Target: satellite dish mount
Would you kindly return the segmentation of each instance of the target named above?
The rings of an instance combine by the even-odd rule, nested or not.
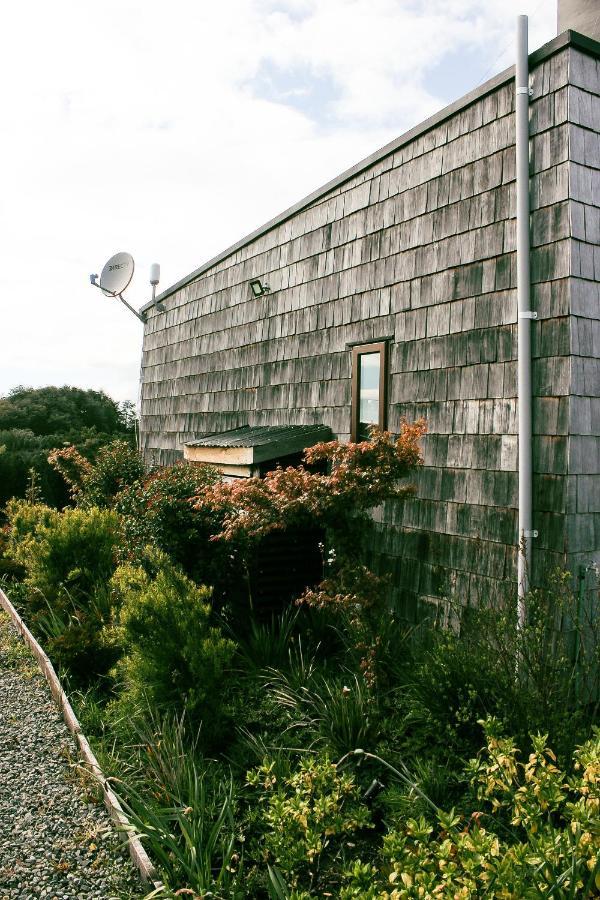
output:
[[[132,256],[125,252],[119,252],[111,257],[103,267],[101,275],[94,274],[90,275],[90,283],[101,290],[105,296],[118,298],[141,322],[145,323],[147,319],[146,313],[140,313],[131,306],[124,297],[123,293],[131,282],[134,272],[134,261]],[[156,301],[156,288],[160,279],[160,267],[157,263],[151,266],[150,281],[152,288],[152,299],[157,309],[164,311],[164,306]]]

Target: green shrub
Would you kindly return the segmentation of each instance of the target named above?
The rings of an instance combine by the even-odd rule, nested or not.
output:
[[[105,674],[115,661],[115,650],[104,644],[100,631],[112,618],[112,598],[108,586],[115,568],[115,553],[119,535],[118,517],[113,511],[96,509],[68,509],[61,513],[41,505],[13,499],[8,505],[8,553],[24,570],[25,575],[19,595],[26,622],[44,641],[46,650],[56,664],[69,670],[76,680],[87,682],[95,676]]]
[[[137,450],[124,440],[117,440],[103,447],[99,451],[90,471],[83,479],[80,497],[77,504],[87,507],[109,507],[113,505],[115,498],[120,491],[133,484],[143,477],[145,470],[143,459]]]
[[[577,598],[570,589],[570,573],[558,572],[552,575],[547,588],[534,591],[526,598],[527,619],[523,629],[517,630],[516,603],[500,609],[492,604],[476,609],[454,610],[456,627],[435,626],[421,630],[413,651],[413,663],[402,692],[404,709],[409,720],[406,727],[414,733],[421,731],[426,742],[436,744],[446,751],[467,758],[477,751],[479,736],[478,721],[488,715],[497,715],[521,744],[526,747],[531,733],[547,732],[562,759],[569,759],[575,745],[587,737],[590,726],[597,718],[600,689],[600,619],[577,617]],[[582,645],[576,665],[574,647]]]
[[[233,656],[235,645],[211,623],[210,590],[196,585],[159,550],[150,558],[154,569],[150,574],[140,567],[125,565],[118,568],[112,580],[112,587],[118,598],[120,610],[117,640],[121,642],[124,654],[114,673],[123,686],[119,707],[134,709],[148,703],[154,708],[171,711],[184,710],[192,723],[202,722],[203,741],[209,743],[218,732],[222,718],[222,680]]]
[[[119,522],[117,514],[111,510],[92,509],[68,509],[61,513],[46,519],[36,526],[33,537],[20,543],[22,561],[27,571],[25,582],[30,592],[32,608],[38,608],[44,605],[44,599],[54,606],[58,598],[66,591],[75,602],[84,601],[94,595],[95,591],[108,583],[115,569],[115,552],[119,537]],[[40,515],[46,515],[42,509]]]
[[[310,896],[322,896],[332,876],[336,881],[336,869],[344,868],[345,856],[351,855],[358,832],[372,828],[370,812],[360,800],[360,790],[352,774],[340,772],[327,756],[319,757],[309,754],[301,760],[296,770],[280,778],[277,773],[275,763],[268,759],[258,768],[248,773],[248,783],[259,790],[261,817],[259,824],[262,834],[262,848],[266,861],[275,865],[294,888],[308,888],[311,892]]]
[[[513,739],[503,737],[496,719],[485,722],[486,747],[477,760],[471,761],[467,773],[476,796],[477,811],[464,818],[452,812],[398,820],[385,837],[376,866],[355,861],[345,874],[346,884],[339,894],[343,900],[358,896],[394,900],[441,897],[445,900],[480,898],[567,898],[597,896],[600,889],[600,731],[574,754],[574,773],[570,778],[556,766],[556,756],[548,749],[545,736],[531,737],[533,750],[526,762],[521,764]],[[367,873],[368,892],[360,894]]]
[[[28,556],[28,547],[30,543],[35,541],[35,532],[40,525],[49,523],[58,513],[42,503],[33,503],[23,500],[18,500],[13,498],[6,504],[5,513],[8,522],[0,531],[0,576],[14,583],[23,579],[26,573],[25,562]]]
[[[7,519],[7,524],[5,530],[5,555],[25,569],[31,550],[31,545],[35,543],[37,532],[43,526],[49,526],[58,520],[59,512],[41,503],[33,504],[25,500],[13,499],[7,503],[5,511]]]

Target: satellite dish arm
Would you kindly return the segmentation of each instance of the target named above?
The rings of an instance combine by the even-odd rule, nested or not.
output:
[[[146,321],[146,314],[137,312],[125,299],[121,293],[117,295],[123,304],[143,323],[147,322]]]
[[[114,297],[118,297],[125,306],[143,323],[147,322],[147,317],[145,313],[138,313],[125,299],[121,293],[113,293],[101,287],[101,286],[97,281],[98,275],[90,275],[90,281],[91,285],[102,290],[104,294]]]

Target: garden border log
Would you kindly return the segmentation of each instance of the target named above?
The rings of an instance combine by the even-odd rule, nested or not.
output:
[[[2,589],[0,587],[0,606],[8,615],[24,641],[33,653],[48,684],[53,697],[62,714],[65,724],[74,737],[86,767],[102,787],[104,802],[111,818],[119,830],[126,834],[130,856],[144,883],[150,883],[157,889],[163,886],[156,878],[156,870],[139,838],[132,833],[132,827],[117,797],[111,789],[87,740],[53,666],[49,658],[25,624],[23,620]]]

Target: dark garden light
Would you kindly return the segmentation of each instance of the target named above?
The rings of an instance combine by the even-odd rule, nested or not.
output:
[[[250,282],[250,287],[253,297],[257,298],[261,296],[270,292],[270,285],[263,283],[260,279],[256,279]]]

